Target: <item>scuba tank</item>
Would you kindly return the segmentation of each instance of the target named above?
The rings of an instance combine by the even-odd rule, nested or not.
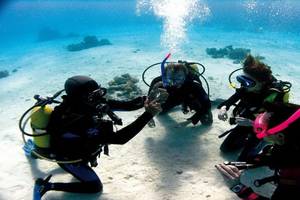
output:
[[[53,110],[53,108],[48,105],[44,105],[46,106],[38,106],[33,108],[32,110],[30,119],[31,123],[30,122],[31,126],[33,135],[38,135],[42,134],[47,133],[46,130],[50,117],[51,114]],[[43,135],[38,137],[33,137],[33,141],[36,146],[40,148],[50,148],[50,135],[48,134]]]
[[[274,102],[277,96],[277,94],[280,95],[283,103],[288,103],[289,101],[290,94],[290,90],[292,86],[292,84],[290,82],[286,81],[277,80],[272,83],[272,87],[268,90],[273,91],[275,92],[269,96],[268,96],[266,100],[269,102]]]

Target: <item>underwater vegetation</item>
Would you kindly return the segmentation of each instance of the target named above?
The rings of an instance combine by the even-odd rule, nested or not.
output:
[[[79,36],[79,34],[73,33],[64,34],[56,30],[48,27],[44,27],[46,28],[43,28],[39,31],[37,41],[40,42],[49,41],[53,40],[66,38],[77,37]]]
[[[83,40],[83,41],[79,43],[73,44],[68,45],[67,48],[70,51],[78,51],[91,48],[96,47],[107,45],[112,45],[112,43],[107,39],[102,39],[99,41],[96,36],[86,36]]]
[[[112,81],[111,81],[108,83],[109,87],[107,88],[108,94],[111,97],[116,97],[119,99],[123,100],[128,99],[132,99],[141,95],[142,95],[142,91],[137,85],[137,84],[139,81],[138,79],[131,76],[130,74],[126,73],[127,74],[123,74],[120,76],[115,76]]]
[[[251,53],[251,51],[250,49],[242,48],[233,48],[232,44],[223,48],[218,48],[220,49],[214,48],[206,48],[206,53],[212,57],[213,58],[227,58],[233,60],[233,63],[237,64],[241,62],[245,59],[247,55]],[[265,58],[261,56],[257,56],[258,59],[263,59]]]

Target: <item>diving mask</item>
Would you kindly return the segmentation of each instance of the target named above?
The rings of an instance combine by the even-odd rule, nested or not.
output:
[[[269,122],[271,115],[270,113],[265,112],[260,114],[255,118],[254,124],[253,129],[254,127],[254,132],[256,133],[256,137],[260,139],[264,138],[264,137],[268,136],[268,128]]]
[[[240,75],[236,77],[237,81],[242,85],[240,86],[247,88],[251,88],[255,86],[256,84],[256,82],[254,80],[247,76],[243,75]]]
[[[177,71],[175,72],[174,70],[170,69],[168,71],[167,69],[166,76],[166,80],[167,86],[172,87],[180,87],[184,83],[186,79],[186,75],[184,71]]]
[[[88,95],[88,101],[93,102],[99,100],[107,93],[107,89],[105,88],[103,88],[99,86],[99,89],[97,89],[92,92]]]
[[[291,124],[300,118],[300,109],[299,109],[294,113],[287,119],[283,122],[276,126],[272,128],[268,129],[269,122],[271,115],[271,114],[266,112],[258,115],[254,122],[254,132],[256,133],[256,137],[260,139],[264,138],[264,137],[276,134],[284,130],[289,127],[290,123]]]

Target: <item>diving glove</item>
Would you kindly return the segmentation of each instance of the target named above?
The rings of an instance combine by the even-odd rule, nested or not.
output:
[[[223,120],[221,121],[225,121],[229,118],[228,117],[226,106],[222,106],[219,111],[218,115],[218,119]]]

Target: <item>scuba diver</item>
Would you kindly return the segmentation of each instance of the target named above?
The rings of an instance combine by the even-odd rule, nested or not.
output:
[[[298,105],[287,103],[280,103],[265,103],[265,107],[267,112],[259,114],[252,123],[253,128],[257,138],[262,139],[269,143],[259,154],[254,156],[246,162],[226,162],[223,164],[216,165],[216,168],[226,177],[232,180],[240,178],[241,173],[241,169],[253,168],[263,166],[267,166],[274,170],[274,174],[275,175],[261,179],[254,180],[254,186],[259,187],[269,182],[274,182],[277,186],[270,200],[296,199],[300,199],[300,137],[299,133],[300,121],[300,106]],[[253,199],[257,200],[268,199],[254,193],[252,189],[241,184],[239,184],[231,188],[236,194],[243,199]]]
[[[237,124],[235,127],[218,136],[222,137],[228,134],[220,147],[221,151],[225,153],[238,150],[244,147],[238,158],[239,161],[245,160],[247,156],[258,144],[259,140],[253,136],[251,127],[240,126],[244,123],[248,124],[246,119],[253,120],[257,114],[263,111],[263,102],[288,102],[288,95],[291,85],[290,83],[277,80],[272,74],[270,67],[252,56],[248,55],[243,63],[243,67],[232,72],[229,77],[229,82],[237,91],[229,98],[218,106],[219,112],[217,117],[221,120],[225,121],[229,118],[227,112],[231,106],[235,106],[232,112],[232,116],[228,119],[231,125]],[[235,88],[231,81],[231,75],[242,69],[244,74],[236,77],[237,81],[241,84],[241,88]]]
[[[47,191],[61,191],[79,193],[97,193],[102,191],[102,184],[99,178],[92,168],[97,166],[97,157],[99,157],[102,150],[104,150],[104,154],[108,155],[108,144],[125,144],[139,133],[148,122],[158,113],[162,110],[160,103],[162,99],[150,99],[147,97],[139,97],[129,101],[124,101],[108,100],[104,97],[106,93],[106,89],[99,86],[97,82],[89,77],[85,76],[75,76],[66,80],[65,85],[65,89],[66,95],[62,96],[63,101],[55,108],[49,117],[49,121],[45,129],[50,136],[50,147],[51,155],[57,155],[56,160],[60,159],[62,162],[57,162],[59,166],[78,180],[77,182],[65,183],[54,183],[50,182],[51,175],[44,179],[40,178],[36,180],[34,190],[34,200],[39,200]],[[113,131],[113,125],[122,125],[122,121],[112,110],[123,110],[128,111],[140,109],[145,106],[145,112],[129,125],[117,131]],[[31,124],[34,131],[42,130],[35,127],[32,120]],[[109,116],[111,120],[103,119],[104,115]],[[25,144],[25,151],[28,150]],[[160,98],[165,95],[161,94]],[[39,154],[34,151],[37,156]]]
[[[152,90],[156,90],[158,88],[162,88],[166,89],[169,95],[166,101],[161,105],[164,113],[176,106],[182,105],[182,110],[185,115],[190,111],[195,111],[194,115],[187,120],[191,122],[195,125],[200,121],[202,125],[211,125],[213,121],[211,110],[211,103],[208,95],[203,88],[199,75],[203,76],[202,75],[204,72],[204,67],[200,64],[203,68],[203,72],[199,73],[197,66],[200,63],[192,63],[180,61],[176,62],[172,62],[166,63],[167,59],[171,56],[168,54],[161,64],[161,75],[153,79],[150,85],[149,90],[149,95]],[[208,82],[204,79],[205,80],[208,88]]]

